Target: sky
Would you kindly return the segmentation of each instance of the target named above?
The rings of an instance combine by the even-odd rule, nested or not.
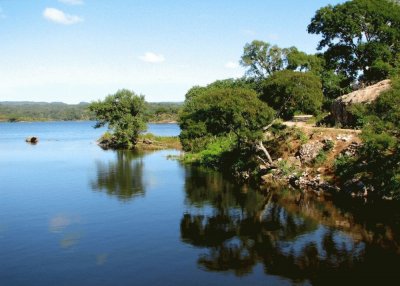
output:
[[[236,78],[244,75],[244,70],[239,64],[244,45],[256,39],[283,47],[295,46],[308,53],[315,53],[320,36],[307,34],[307,27],[316,10],[329,4],[334,5],[344,1],[338,0],[132,0],[0,0],[0,101],[36,101],[76,103],[97,100],[124,88],[132,90],[136,93],[145,95],[146,100],[151,102],[172,101],[183,101],[186,92],[194,85],[205,85],[219,79]]]

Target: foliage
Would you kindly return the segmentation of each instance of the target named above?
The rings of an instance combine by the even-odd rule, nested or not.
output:
[[[375,82],[387,78],[390,73],[398,64],[398,55],[400,51],[400,6],[395,2],[388,0],[353,0],[333,6],[329,5],[318,10],[308,26],[308,33],[322,34],[322,39],[319,43],[318,49],[322,49],[326,48],[324,54],[327,64],[326,70],[331,70],[340,75],[344,75],[349,86],[356,78],[367,83]]]
[[[309,72],[305,73],[286,70],[277,72],[273,75],[264,81],[263,88],[263,92],[261,99],[277,110],[280,110],[280,116],[287,119],[292,117],[296,113],[319,114],[322,105],[323,97],[320,79],[315,75]]]
[[[0,102],[0,121],[8,121],[12,122],[21,121],[47,121],[52,120],[56,121],[79,120],[86,120],[93,119],[93,115],[87,109],[89,103],[71,104],[67,104],[59,102],[48,103],[42,102]]]
[[[350,92],[352,90],[350,86],[352,80],[348,78],[343,72],[336,72],[328,67],[324,66],[323,70],[321,71],[320,75],[322,86],[323,93],[325,97],[325,101],[328,102],[340,96]],[[326,109],[330,111],[330,107]]]
[[[295,173],[299,173],[299,171],[297,167],[286,160],[279,160],[277,164],[278,169],[282,174],[283,176],[287,176],[291,175]]]
[[[241,66],[248,67],[247,76],[253,76],[257,78],[265,78],[275,72],[283,69],[284,63],[284,58],[283,60],[284,53],[282,49],[275,45],[273,46],[266,42],[255,40],[250,43],[247,43],[244,48],[243,54],[241,58]]]
[[[357,158],[348,162],[340,162],[339,167],[337,171],[348,177],[354,176],[361,179],[366,183],[373,186],[380,195],[385,195],[400,198],[400,95],[400,80],[393,80],[393,88],[386,92],[382,93],[380,97],[372,104],[368,107],[363,116],[360,114],[363,125],[362,133],[363,147],[359,152]]]
[[[0,102],[0,121],[8,121],[12,122],[21,121],[62,121],[85,120],[94,120],[94,114],[88,110],[89,103],[84,102],[77,104],[67,104],[59,102],[48,103],[44,102]],[[146,120],[152,122],[166,122],[177,121],[179,110],[183,103],[167,102],[146,102]]]
[[[177,149],[177,150],[181,149],[181,145],[178,136],[157,136],[151,133],[146,133],[144,134],[140,134],[139,136],[137,145],[138,149],[143,150],[154,150],[173,149]]]
[[[112,95],[108,95],[103,101],[97,101],[90,104],[89,110],[94,113],[97,120],[95,128],[98,128],[107,125],[113,136],[110,147],[115,148],[124,148],[131,149],[136,145],[138,136],[141,132],[146,130],[146,125],[144,119],[145,105],[144,96],[140,96],[128,90],[119,90],[118,92]]]
[[[238,146],[249,141],[254,141],[262,138],[262,128],[272,120],[273,110],[257,98],[257,94],[252,90],[241,88],[217,88],[213,86],[209,87],[192,89],[188,92],[191,96],[187,96],[181,113],[179,122],[181,129],[180,139],[184,150],[197,152],[204,149],[208,143],[212,141],[214,137],[227,136],[234,136]]]
[[[147,121],[152,122],[173,122],[178,120],[178,115],[179,111],[182,106],[182,103],[168,102],[146,102],[146,117]]]
[[[184,157],[184,162],[189,163],[193,163],[208,167],[217,169],[223,162],[223,157],[228,157],[231,152],[235,147],[235,139],[231,136],[221,136],[223,137],[218,137],[214,139],[207,144],[205,148],[197,153],[192,153]]]
[[[305,52],[300,51],[295,47],[291,47],[286,49],[283,49],[286,56],[286,60],[285,60],[287,64],[286,69],[293,70],[293,71],[312,72],[315,74],[319,74],[323,71],[324,59],[319,55],[306,54]]]
[[[203,93],[207,93],[209,89],[216,88],[230,88],[234,89],[241,88],[245,89],[254,90],[256,91],[260,89],[259,86],[259,82],[253,78],[246,78],[242,77],[244,78],[233,79],[231,78],[222,80],[218,80],[204,87],[200,86],[195,86],[190,89],[189,90],[185,95],[185,99],[188,100],[192,97],[196,96]]]
[[[278,71],[286,69],[295,71],[304,71],[302,72],[312,71],[317,74],[322,71],[323,59],[316,55],[309,55],[300,51],[295,47],[285,48],[281,48],[263,41],[255,40],[245,45],[242,57],[240,62],[242,66],[248,68],[246,72],[247,75],[256,79],[264,79]]]

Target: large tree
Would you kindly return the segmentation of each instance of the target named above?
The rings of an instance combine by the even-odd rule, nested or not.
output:
[[[372,83],[386,78],[399,64],[400,42],[400,6],[397,1],[385,0],[354,0],[333,6],[329,5],[318,10],[308,26],[308,33],[322,34],[322,40],[319,42],[318,49],[321,50],[325,49],[324,54],[326,60],[327,68],[333,70],[338,74],[345,75],[348,80],[347,84],[350,85],[353,81],[358,80],[365,83]]]
[[[272,46],[268,43],[263,41],[255,40],[250,43],[247,43],[244,48],[243,54],[240,62],[242,66],[248,68],[246,73],[248,76],[252,76],[256,78],[265,78],[270,75],[276,71],[283,69],[284,65],[284,51],[276,45]]]
[[[289,120],[295,113],[319,114],[323,100],[321,81],[319,77],[310,72],[299,72],[288,70],[284,70],[275,73],[263,82],[263,92],[261,96],[261,99],[278,111],[278,115]]]
[[[316,74],[321,72],[323,67],[323,60],[320,56],[307,54],[299,50],[295,47],[281,48],[263,41],[255,40],[250,43],[247,43],[244,48],[240,63],[243,67],[247,68],[246,74],[250,77],[257,79],[264,79],[278,71],[286,69],[291,70],[307,72],[307,71],[311,71]]]
[[[237,144],[256,142],[262,138],[262,128],[271,122],[274,112],[268,105],[259,100],[255,91],[249,89],[239,88],[224,88],[211,86],[211,87],[198,88],[190,90],[180,115],[180,122],[181,132],[180,137],[184,150],[196,152],[203,149],[214,137],[228,136],[232,136],[236,138]]]
[[[146,105],[145,104],[144,96],[140,95],[140,96],[129,90],[123,89],[112,95],[108,95],[103,101],[98,101],[91,103],[88,110],[94,112],[97,122],[94,128],[98,128],[107,125],[111,133],[111,137],[108,143],[108,147],[124,149],[131,149],[136,145],[139,134],[146,130],[146,123],[144,118]]]

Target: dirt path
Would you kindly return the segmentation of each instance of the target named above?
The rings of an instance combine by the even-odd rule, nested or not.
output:
[[[357,134],[357,135],[361,133],[361,130],[349,129],[332,128],[324,127],[318,127],[311,124],[307,124],[306,122],[304,122],[284,121],[283,124],[289,127],[296,127],[304,129],[310,131],[317,131],[331,133],[340,134],[338,133],[353,134]]]

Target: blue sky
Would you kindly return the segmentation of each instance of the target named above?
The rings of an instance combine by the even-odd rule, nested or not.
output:
[[[145,96],[147,101],[183,101],[186,91],[194,85],[204,85],[215,80],[242,76],[244,71],[238,64],[244,45],[255,39],[263,40],[282,47],[296,46],[303,51],[314,54],[319,37],[306,32],[307,25],[317,9],[323,6],[343,2],[339,0],[205,0],[145,0],[0,0],[0,101],[19,101],[24,100],[75,103],[100,99],[125,87]]]

